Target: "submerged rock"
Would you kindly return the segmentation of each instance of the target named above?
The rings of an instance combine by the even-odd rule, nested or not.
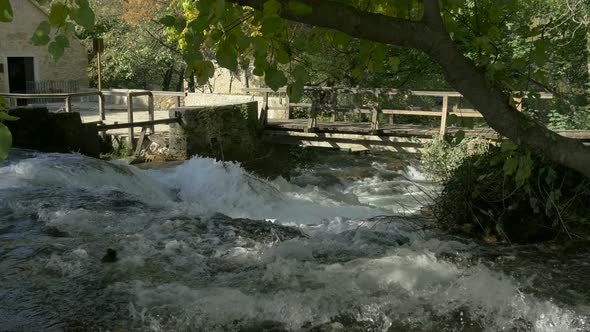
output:
[[[109,248],[108,248],[105,255],[101,260],[102,263],[114,263],[114,262],[118,261],[117,252],[116,250]]]

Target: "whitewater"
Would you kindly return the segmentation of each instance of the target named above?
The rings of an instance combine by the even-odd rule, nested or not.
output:
[[[102,161],[74,154],[52,154],[16,149],[10,159],[0,164],[0,331],[335,331],[590,331],[590,259],[585,255],[558,255],[538,246],[493,246],[443,233],[424,212],[439,188],[426,179],[416,162],[393,167],[389,159],[378,155],[356,156],[328,153],[310,168],[295,170],[288,178],[262,179],[246,171],[238,164],[197,157],[177,165],[158,169],[142,169],[119,162]],[[107,248],[117,251],[116,262],[104,262]]]

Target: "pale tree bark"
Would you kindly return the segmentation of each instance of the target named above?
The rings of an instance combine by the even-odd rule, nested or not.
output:
[[[562,136],[529,119],[510,104],[509,96],[491,84],[477,69],[473,62],[462,54],[445,29],[441,18],[438,0],[424,0],[425,14],[422,21],[411,21],[362,11],[353,7],[329,0],[298,0],[313,8],[312,14],[304,16],[297,16],[287,10],[280,11],[280,16],[285,19],[310,25],[338,30],[354,37],[387,44],[409,47],[422,50],[441,66],[449,83],[479,110],[488,124],[500,134],[539,153],[543,153],[552,160],[575,170],[590,178],[590,148],[584,146],[580,141]],[[228,0],[229,2],[262,10],[266,0]],[[284,4],[283,8],[287,8],[288,0],[277,0]]]

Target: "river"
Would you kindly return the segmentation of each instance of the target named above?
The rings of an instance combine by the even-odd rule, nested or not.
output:
[[[195,158],[174,166],[157,169],[141,169],[121,163],[102,161],[73,154],[48,154],[16,149],[8,160],[0,164],[0,331],[590,331],[590,259],[587,254],[565,254],[542,245],[516,246],[486,244],[445,234],[422,211],[439,189],[425,179],[417,164],[401,164],[387,156],[323,153],[310,168],[294,170],[288,179],[263,180],[247,172],[238,165],[204,158]]]

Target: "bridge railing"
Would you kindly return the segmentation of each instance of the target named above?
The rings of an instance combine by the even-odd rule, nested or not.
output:
[[[290,103],[285,89],[280,89],[276,92],[268,88],[253,88],[243,89],[244,92],[260,93],[264,96],[260,120],[261,124],[267,124],[269,110],[284,110],[289,116],[294,109],[310,109],[310,114],[306,130],[311,131],[316,130],[318,125],[317,118],[321,112],[331,113],[331,121],[335,122],[339,114],[346,113],[371,114],[371,131],[376,132],[380,131],[380,115],[388,115],[390,124],[394,124],[394,116],[402,115],[440,117],[440,135],[446,134],[449,115],[470,118],[483,118],[482,114],[475,109],[461,107],[462,94],[455,91],[436,91],[389,89],[370,89],[335,87],[310,87],[304,89],[306,95],[311,99],[311,103]],[[406,109],[387,107],[383,102],[383,98],[390,98],[394,96],[400,96],[407,97],[412,96],[436,98],[438,107],[422,107]],[[342,105],[338,103],[338,96],[343,94],[357,96],[363,95],[368,96],[371,102]],[[274,93],[285,95],[286,101],[285,105],[281,107],[272,107],[269,103],[269,96]],[[511,101],[520,112],[522,109],[522,100],[527,97],[528,92],[513,92]],[[553,95],[546,93],[539,93],[540,99],[552,99]]]
[[[98,110],[100,119],[97,123],[99,131],[104,132],[110,130],[128,128],[129,142],[132,149],[135,148],[134,135],[134,127],[142,127],[141,138],[145,135],[146,129],[150,129],[150,133],[155,133],[155,125],[160,124],[169,124],[177,121],[177,119],[169,119],[155,120],[154,95],[161,96],[176,97],[176,107],[181,106],[183,97],[187,95],[183,92],[174,92],[139,90],[122,90],[116,91],[106,90],[100,91],[90,89],[84,92],[68,93],[30,94],[0,93],[0,96],[7,98],[11,105],[17,105],[19,100],[37,100],[41,98],[64,101],[66,113],[73,112],[73,100],[86,97],[98,97]],[[105,107],[105,96],[117,96],[126,97],[126,103],[128,123],[123,124],[105,125],[106,116]],[[134,122],[134,114],[136,110],[134,106],[134,98],[146,96],[148,100],[147,105],[148,121]]]
[[[9,100],[9,105],[17,105],[19,100],[26,100],[49,99],[55,99],[64,101],[65,107],[65,112],[69,113],[73,111],[72,105],[73,99],[87,97],[98,96],[98,106],[99,116],[102,122],[105,120],[105,111],[104,94],[100,92],[96,91],[85,91],[87,92],[65,93],[35,94],[28,94],[6,93],[0,93],[0,96],[4,97]]]

